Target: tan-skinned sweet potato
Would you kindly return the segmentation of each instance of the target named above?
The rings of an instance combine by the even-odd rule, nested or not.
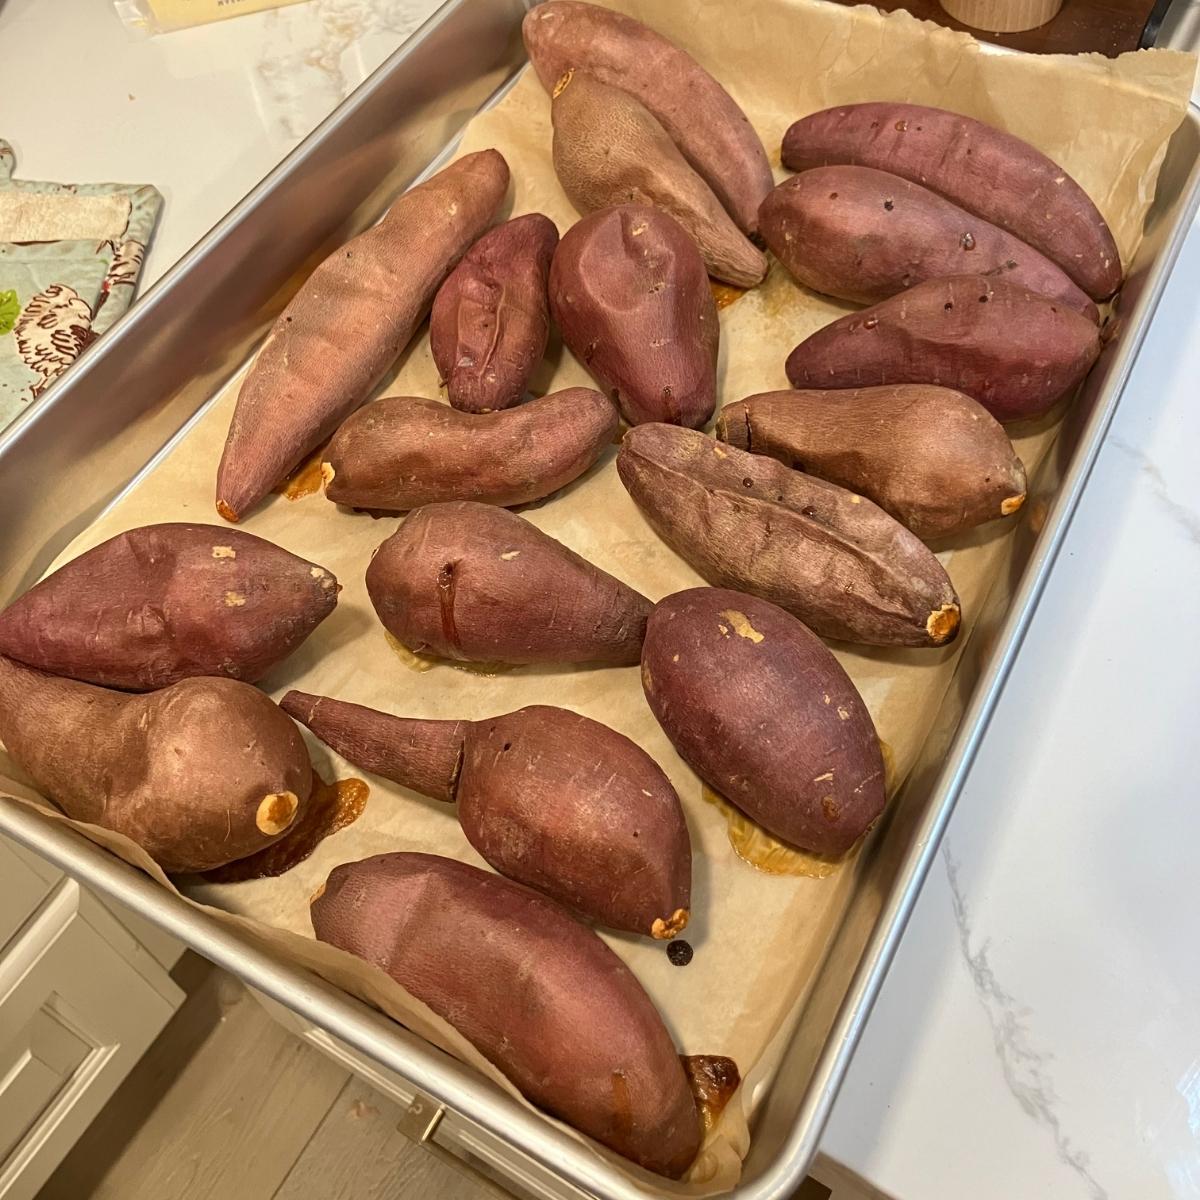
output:
[[[1011,234],[920,185],[873,168],[849,165],[809,169],[777,186],[760,209],[760,228],[768,246],[797,281],[819,292],[865,304],[872,304],[929,279],[967,273],[995,276],[1065,304],[1097,323],[1097,307],[1058,265]]]
[[[312,789],[312,769],[297,726],[264,694],[251,686],[231,679],[193,678],[149,694],[126,694],[40,673],[0,656],[0,741],[42,792],[72,818],[124,834],[142,846],[167,872],[197,872],[216,868],[261,850],[282,836],[303,813]]]
[[[480,413],[500,410],[522,402],[531,375],[544,355],[550,329],[547,295],[548,272],[559,234],[553,222],[541,213],[532,213],[513,219],[485,233],[464,256],[439,289],[430,313],[430,348],[453,408],[467,412]]]
[[[764,257],[741,232],[707,184],[686,161],[658,121],[633,95],[602,83],[579,69],[572,69],[559,82],[552,94],[553,158],[556,174],[569,199],[582,214],[621,204],[645,204],[660,208],[672,216],[695,241],[711,276],[736,286],[750,288],[763,281],[768,266]]]
[[[456,1029],[513,1082],[529,1101],[649,1170],[678,1178],[695,1157],[700,1145],[700,1117],[681,1063],[660,1015],[632,973],[595,933],[575,921],[563,908],[529,888],[450,859],[424,854],[395,852],[336,867],[311,905],[315,935],[377,966]]]
[[[931,550],[878,506],[840,487],[790,469],[775,460],[750,454],[691,431],[653,424],[628,431],[616,461],[622,481],[656,532],[710,583],[763,597],[786,609],[823,636],[876,645],[940,646],[954,639],[960,623],[960,603],[949,578]]]
[[[571,68],[582,68],[601,82],[631,94],[655,116],[685,158],[710,187],[739,226],[746,233],[756,232],[758,206],[774,184],[764,145],[743,112],[722,86],[686,52],[633,18],[591,4],[567,0],[551,0],[532,9],[524,19],[522,34],[534,69],[548,93]]]
[[[1002,423],[1040,416],[1080,383],[1101,351],[1097,326],[1074,310],[1001,280],[969,275],[932,280],[826,325],[797,346],[787,358],[786,372],[793,387],[826,390],[906,383],[938,384],[967,393]]]
[[[643,688],[650,708],[680,755],[710,786],[779,838],[817,854],[836,855],[846,852],[881,814],[885,803],[883,759],[869,711],[848,676],[822,642],[798,620],[774,605],[747,595],[718,588],[700,588],[668,596],[657,605],[649,623],[642,661]]]
[[[477,722],[402,719],[357,705],[294,691],[285,696],[280,706],[351,763],[438,799],[456,801],[459,821],[470,843],[497,872],[548,895],[584,917],[613,928],[662,939],[678,936],[690,915],[691,843],[679,799],[665,774],[639,746],[607,726],[566,709],[539,705]]]
[[[380,222],[337,250],[313,272],[275,322],[241,387],[217,476],[216,509],[226,520],[237,522],[362,404],[416,332],[447,274],[489,224],[506,192],[510,172],[503,157],[493,149],[465,156],[397,199]]]
[[[1023,140],[972,118],[937,108],[895,102],[870,102],[827,109],[800,119],[786,131],[782,146],[782,164],[796,172],[833,164],[855,164],[883,170],[923,185],[1019,238],[1059,265],[1094,300],[1108,299],[1121,284],[1122,270],[1119,252],[1107,224],[1087,194],[1061,167]]]
[[[616,409],[603,393],[587,388],[569,388],[531,401],[514,409],[477,415],[458,411],[437,401],[408,397],[388,397],[371,403],[350,416],[330,441],[322,468],[327,499],[337,503],[375,511],[403,512],[430,503],[460,499],[506,506],[524,504],[552,494],[584,473],[611,443],[619,425]]]
[[[511,663],[598,663],[627,666],[638,661],[650,601],[508,510],[470,502],[452,502],[419,508],[378,548],[365,577],[372,604],[385,627],[409,649],[464,661]]]
[[[216,525],[169,523],[140,527],[121,533],[64,565],[0,613],[0,653],[40,670],[109,687],[143,690],[165,687],[187,677],[213,675],[255,682],[296,648],[335,607],[339,585],[332,573],[254,535]]]
[[[721,409],[715,431],[719,439],[742,450],[760,454],[868,497],[922,539],[951,535],[1018,511],[1026,496],[1026,472],[1003,428],[978,403],[958,391],[930,385],[901,384],[835,391],[791,390],[758,394]]]
[[[621,205],[584,217],[563,236],[552,262],[549,285],[551,311],[567,347],[612,398],[630,425],[654,420],[697,428],[710,419],[715,406],[719,322],[705,267],[695,244],[670,215],[646,205]]]

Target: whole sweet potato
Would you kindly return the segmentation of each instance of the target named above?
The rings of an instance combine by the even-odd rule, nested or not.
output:
[[[882,171],[860,166],[836,166],[807,170],[777,186],[760,209],[760,227],[769,247],[798,281],[817,291],[869,305],[929,279],[966,273],[996,276],[1062,303],[1098,322],[1098,312],[1092,300],[1053,262],[1021,240],[920,185]]]
[[[383,625],[409,649],[459,660],[517,664],[592,662],[623,666],[637,662],[651,602],[518,516],[500,508],[469,502],[452,502],[419,508],[379,547],[367,570],[366,583],[371,600]]]
[[[868,497],[921,538],[935,538],[957,533],[987,521],[1017,512],[1026,497],[1026,473],[1002,427],[977,402],[952,389],[920,384],[903,384],[837,391],[783,391],[758,394],[721,409],[716,428],[717,437],[735,447],[772,458]]]
[[[472,246],[438,291],[430,315],[430,348],[453,408],[479,413],[503,409],[521,402],[531,376],[544,354],[549,334],[547,277],[559,233],[551,220],[538,212],[512,219],[486,233]]]
[[[382,968],[405,989],[456,1028],[533,1103],[652,1172],[680,1177],[700,1148],[700,1119],[684,1070],[662,1019],[633,974],[597,935],[572,919],[564,909],[532,890],[459,862],[428,854],[391,853],[336,867],[312,904],[311,915],[317,937]]]
[[[710,786],[779,838],[815,853],[835,855],[846,852],[881,814],[885,803],[883,762],[879,742],[868,710],[848,676],[822,642],[799,621],[773,604],[734,591],[701,587],[662,599],[650,618],[642,661],[642,681],[648,704],[680,755]]]
[[[261,691],[231,679],[192,678],[153,693],[134,696],[48,675],[0,657],[0,741],[41,790],[72,818],[123,834],[140,844],[167,872],[200,872],[256,853],[278,839],[303,812],[312,788],[312,770],[303,739],[293,722]]]
[[[817,331],[791,351],[786,364],[788,379],[797,388],[836,389],[904,383],[938,384],[967,393],[1002,423],[1040,415],[1080,383],[1100,352],[1099,331],[1091,321],[1063,305],[1004,281],[969,275],[930,280],[867,309],[847,315]]]
[[[289,691],[281,706],[348,761],[435,798],[457,802],[459,822],[472,846],[501,874],[545,893],[581,915],[617,929],[658,938],[676,937],[687,924],[690,902],[691,856],[689,835],[678,797],[663,771],[639,746],[605,725],[565,709],[538,705],[478,722],[407,719],[319,696]]]
[[[833,164],[851,164],[877,168],[920,184],[1020,238],[1050,259],[1095,300],[1108,299],[1121,284],[1122,270],[1119,253],[1107,224],[1087,194],[1061,167],[1023,140],[974,119],[945,110],[906,103],[871,102],[826,109],[795,122],[784,135],[781,161],[790,169],[800,171]]]
[[[551,0],[532,9],[524,19],[523,36],[532,64],[548,93],[571,68],[582,68],[601,82],[633,95],[660,123],[685,158],[713,190],[736,223],[747,233],[755,233],[759,205],[774,183],[763,143],[743,112],[722,86],[686,52],[633,18],[579,0]]]
[[[552,262],[549,286],[551,310],[566,345],[613,399],[630,425],[653,420],[696,427],[710,419],[715,406],[719,323],[703,260],[691,239],[670,215],[645,205],[623,205],[586,216],[563,236]]]
[[[121,533],[64,565],[0,613],[0,653],[40,670],[110,687],[141,690],[159,688],[193,676],[215,675],[255,682],[296,648],[335,607],[339,586],[332,573],[256,536],[222,526],[172,523],[140,527]]]
[[[241,387],[218,472],[216,495],[218,512],[228,521],[239,521],[282,478],[331,435],[345,417],[364,402],[423,321],[440,284],[477,237],[487,228],[507,189],[509,174],[506,162],[496,150],[467,155],[400,197],[380,222],[333,253],[311,275],[277,319]]]
[[[834,485],[786,468],[775,460],[746,453],[694,432],[654,424],[629,431],[616,461],[621,480],[658,534],[709,582],[763,597],[790,611],[823,636],[879,645],[939,646],[953,640],[960,623],[960,607],[953,586],[935,556],[921,541],[873,503]]]

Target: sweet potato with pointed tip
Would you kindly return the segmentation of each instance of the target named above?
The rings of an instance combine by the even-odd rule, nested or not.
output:
[[[101,826],[137,841],[167,872],[197,872],[213,869],[261,850],[282,836],[303,813],[312,789],[312,769],[297,726],[264,694],[251,686],[231,679],[191,678],[150,694],[121,693],[41,673],[0,656],[0,741],[42,792],[75,820]]]
[[[616,409],[602,393],[586,388],[569,388],[534,400],[514,409],[477,415],[464,413],[432,400],[392,396],[371,403],[350,416],[330,441],[322,468],[328,500],[374,511],[406,511],[431,503],[461,499],[505,506],[524,504],[550,495],[582,475],[611,443],[619,425]]]
[[[515,218],[488,231],[475,243],[442,284],[430,313],[430,349],[454,409],[477,413],[497,411],[522,402],[531,375],[544,355],[549,333],[547,281],[551,259],[559,238],[554,222],[538,212]]]
[[[776,461],[726,446],[697,432],[653,424],[629,431],[616,460],[621,480],[658,535],[714,586],[734,588],[779,604],[823,636],[876,645],[940,646],[954,639],[960,624],[960,605],[950,580],[931,550],[878,506],[844,489],[789,469]]]
[[[0,653],[40,670],[110,687],[141,690],[165,687],[187,677],[213,675],[254,682],[299,646],[336,605],[339,586],[332,573],[261,538],[222,526],[170,523],[138,527],[119,534],[61,567],[0,613]]]
[[[699,1113],[676,1049],[654,1005],[631,972],[595,933],[575,921],[563,908],[530,889],[454,860],[425,854],[395,852],[336,867],[312,903],[311,914],[316,937],[374,964],[455,1028],[512,1081],[528,1100],[650,1171],[678,1178],[695,1157],[701,1141]]]
[[[995,518],[1012,515],[1021,507],[1026,495],[1026,472],[1002,427],[974,400],[951,389],[921,384],[902,384],[825,392],[796,390],[762,393],[721,409],[715,435],[728,444],[775,460],[868,497],[921,538],[935,538],[958,533]]]
[[[474,502],[451,502],[418,508],[378,549],[365,575],[368,592],[381,622],[407,648],[456,660],[510,663],[597,663],[625,666],[637,662],[651,602],[512,512]]]
[[[839,855],[849,850],[879,816],[885,804],[883,759],[871,716],[849,677],[828,649],[805,625],[775,605],[738,592],[700,587],[663,598],[650,618],[642,659],[643,690],[654,714],[680,755],[706,783],[774,835],[801,848],[820,854]]]
[[[456,801],[459,821],[470,843],[499,873],[543,892],[583,916],[610,927],[656,938],[676,937],[688,923],[692,856],[688,831],[678,797],[665,774],[639,746],[607,726],[566,709],[539,705],[477,722],[399,718],[357,705],[294,691],[285,696],[280,706],[351,763],[438,799]]]
[[[670,215],[646,205],[621,205],[585,217],[563,236],[552,262],[549,286],[551,311],[568,349],[612,398],[630,424],[654,421],[697,427],[709,420],[715,407],[719,322],[704,263],[693,241]]]
[[[867,309],[852,313],[818,330],[792,351],[785,366],[793,387],[825,390],[905,383],[939,384],[967,393],[1002,423],[1039,416],[1080,383],[1101,351],[1098,328],[1085,317],[1063,305],[1001,280],[968,275],[930,280]]]
[[[446,275],[489,224],[507,190],[509,171],[503,156],[493,149],[464,156],[395,201],[380,223],[357,236],[320,264],[278,317],[241,386],[217,476],[216,509],[227,520],[237,522],[310,453],[325,441],[345,418],[366,399],[418,329]]]

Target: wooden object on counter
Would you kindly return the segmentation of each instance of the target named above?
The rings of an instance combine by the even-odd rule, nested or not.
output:
[[[1032,30],[1045,24],[1057,16],[1062,6],[1062,0],[940,0],[941,6],[951,17],[975,30],[1008,33]]]

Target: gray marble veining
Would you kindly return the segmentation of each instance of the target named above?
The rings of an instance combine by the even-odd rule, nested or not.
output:
[[[1118,437],[1110,435],[1108,443],[1137,463],[1141,472],[1147,477],[1156,498],[1167,512],[1184,530],[1192,541],[1200,545],[1200,514],[1196,510],[1181,503],[1171,494],[1162,471],[1146,453]]]

